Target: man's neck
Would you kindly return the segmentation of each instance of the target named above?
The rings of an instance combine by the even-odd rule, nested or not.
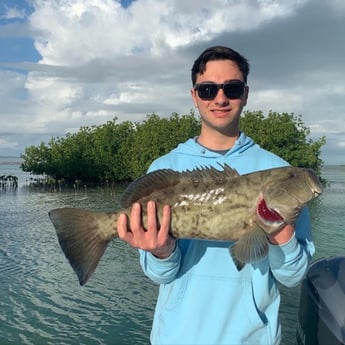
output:
[[[203,133],[202,132],[198,138],[197,136],[197,142],[203,146],[209,149],[216,151],[222,151],[231,149],[234,145],[240,134],[239,132],[235,135],[226,135],[219,133],[217,134],[219,135],[212,134],[214,135],[208,135]]]

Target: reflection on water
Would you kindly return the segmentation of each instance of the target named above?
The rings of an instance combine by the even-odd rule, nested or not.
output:
[[[310,211],[312,222],[313,236],[316,248],[316,251],[313,257],[313,261],[319,258],[337,255],[345,255],[345,231],[344,227],[345,221],[345,167],[335,166],[323,168],[322,177],[328,181],[328,182],[322,195],[310,204]],[[293,288],[289,288],[281,287],[282,300],[281,305],[281,318],[283,329],[283,345],[295,345],[295,338],[300,290],[300,286]]]
[[[118,206],[116,199],[119,194],[115,191],[93,190],[81,193],[68,192],[64,193],[33,193],[25,186],[14,193],[8,193],[0,196],[0,275],[1,279],[0,292],[0,343],[23,344],[143,344],[148,342],[149,333],[157,288],[142,273],[138,263],[138,252],[118,240],[111,243],[94,275],[85,287],[80,287],[75,275],[59,247],[55,233],[48,216],[48,211],[52,208],[66,205],[97,209],[113,209]]]
[[[0,335],[0,344],[147,344],[156,297],[157,287],[144,276],[139,265],[137,251],[118,240],[111,243],[93,276],[86,286],[80,288],[77,278],[59,247],[53,227],[48,217],[48,211],[53,208],[65,206],[88,208],[96,210],[110,210],[118,208],[118,199],[123,187],[84,190],[80,192],[33,192],[26,183],[28,176],[20,176],[20,186],[16,192],[0,194]],[[330,169],[325,171],[324,177],[330,182],[322,196],[311,205],[314,234],[317,250],[314,258],[339,254],[344,255],[345,243],[343,225],[345,221],[345,174],[343,169]],[[299,297],[299,287],[291,289],[281,288],[282,294],[281,316],[283,327],[283,345],[294,344]],[[18,167],[6,166],[7,171],[18,171]],[[0,176],[5,168],[0,162]]]

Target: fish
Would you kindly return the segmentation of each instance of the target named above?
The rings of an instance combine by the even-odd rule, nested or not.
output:
[[[224,241],[235,241],[230,243],[229,251],[239,272],[244,265],[256,262],[267,256],[269,248],[267,235],[275,233],[288,224],[294,224],[303,207],[310,201],[319,196],[324,190],[315,172],[311,169],[287,166],[263,170],[241,175],[228,165],[224,165],[221,170],[211,167],[200,167],[182,172],[166,169],[156,170],[140,177],[132,182],[121,195],[119,210],[108,212],[95,211],[79,208],[62,207],[49,211],[49,216],[55,228],[58,240],[62,250],[78,277],[80,285],[85,285],[94,272],[109,243],[117,237],[117,221],[121,212],[130,215],[132,203],[142,204],[142,217],[145,225],[147,220],[146,203],[151,200],[156,203],[158,218],[162,213],[163,205],[171,205],[171,218],[170,235],[177,239],[194,239]]]

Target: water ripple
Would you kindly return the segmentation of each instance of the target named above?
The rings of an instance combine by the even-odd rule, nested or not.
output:
[[[55,232],[48,216],[48,211],[52,208],[68,206],[107,210],[118,208],[118,197],[121,190],[90,190],[79,192],[59,192],[49,193],[33,192],[28,188],[19,188],[16,193],[0,194],[0,325],[0,344],[55,345],[59,344],[104,345],[118,344],[125,345],[148,344],[149,335],[157,291],[157,287],[144,276],[140,268],[137,251],[118,240],[111,243],[92,278],[86,286],[80,287],[76,276],[59,247]],[[345,221],[345,174],[337,170],[335,175],[330,169],[325,177],[331,182],[317,202],[312,204],[311,211],[316,249],[315,259],[321,256],[343,254],[345,248],[343,225]],[[294,344],[299,291],[299,287],[292,289],[282,288],[281,318],[283,325],[284,345]]]

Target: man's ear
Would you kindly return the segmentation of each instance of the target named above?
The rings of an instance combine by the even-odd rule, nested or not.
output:
[[[197,96],[196,92],[197,92],[193,87],[190,92],[191,92],[191,96],[195,107],[198,108],[197,100]]]
[[[249,92],[249,86],[247,85],[245,86],[244,97],[244,107],[247,103]]]

